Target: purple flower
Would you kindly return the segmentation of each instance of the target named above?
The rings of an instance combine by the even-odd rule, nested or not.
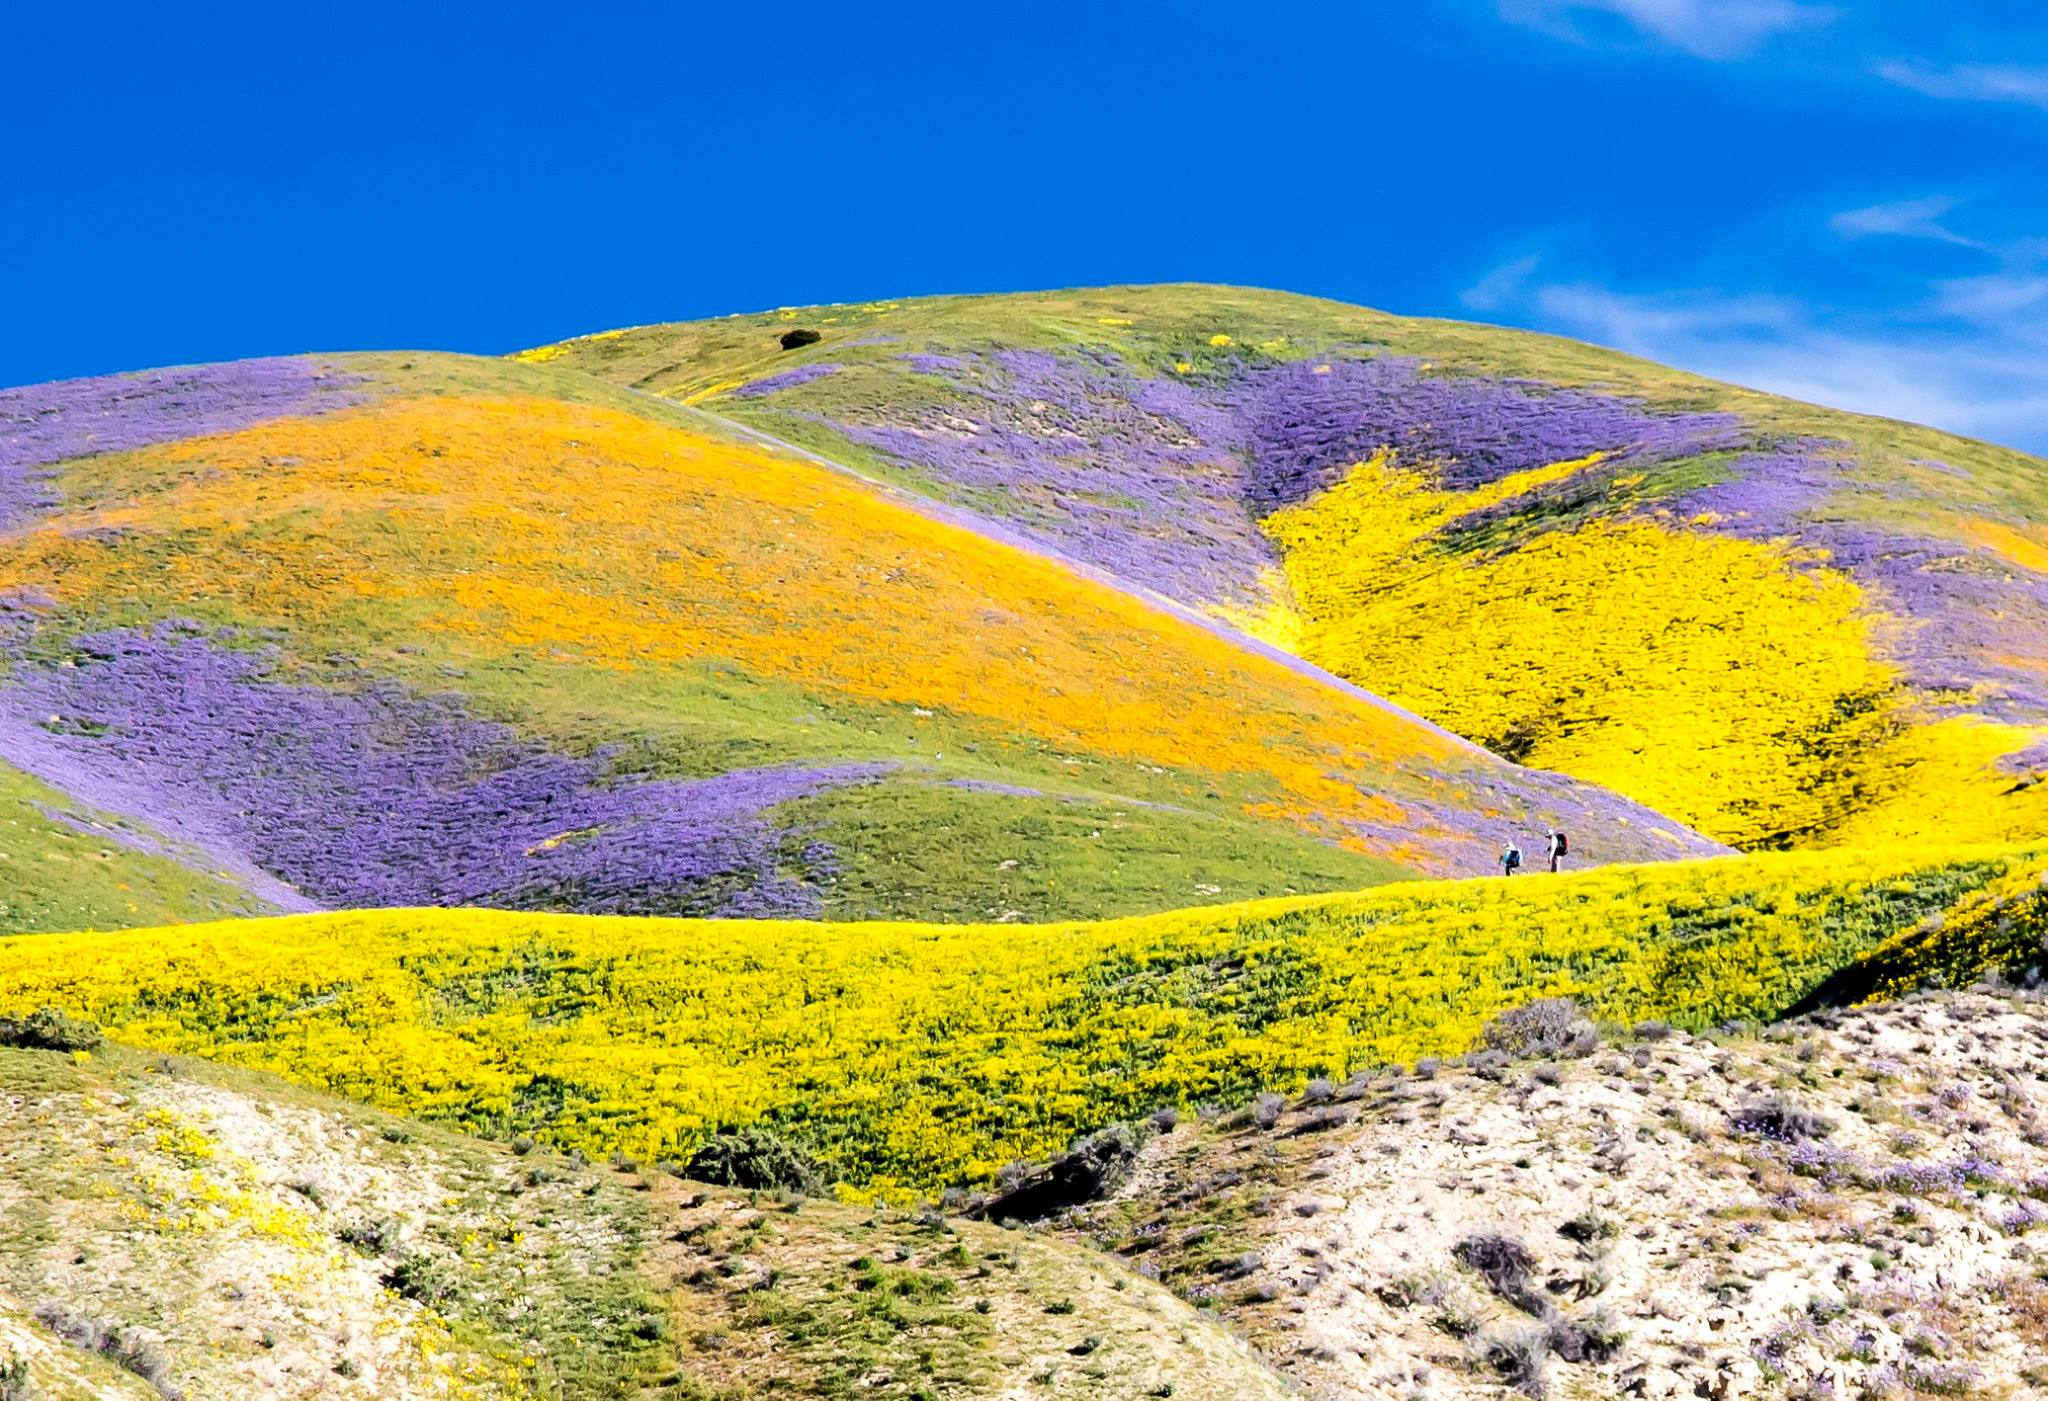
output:
[[[837,373],[841,367],[833,363],[812,363],[795,367],[754,380],[732,391],[733,397],[758,397],[814,381]]]
[[[1260,579],[1277,561],[1257,519],[1338,479],[1353,464],[1389,447],[1454,486],[1470,486],[1519,469],[1604,451],[1630,461],[1660,460],[1740,443],[1740,421],[1729,415],[1652,413],[1633,400],[1527,382],[1434,374],[1403,358],[1336,359],[1324,375],[1308,364],[1266,365],[1214,383],[1145,374],[1108,351],[1006,350],[981,353],[914,353],[896,357],[908,370],[947,381],[952,397],[934,405],[924,394],[868,403],[828,425],[854,442],[910,465],[943,499],[1001,517],[1037,544],[1183,603],[1257,607],[1266,601]]]
[[[1311,495],[1340,479],[1350,466],[1392,448],[1408,466],[1429,468],[1446,488],[1464,491],[1524,470],[1604,452],[1628,462],[1664,461],[1738,446],[1746,440],[1743,420],[1732,414],[1654,413],[1632,398],[1529,381],[1424,371],[1415,359],[1383,355],[1368,359],[1336,358],[1316,366],[1301,361],[1259,370],[1225,387],[1218,397],[1238,421],[1251,471],[1246,494],[1260,514]]]
[[[832,786],[871,781],[888,770],[877,763],[745,770],[693,781],[609,774],[604,754],[583,758],[555,754],[469,714],[457,696],[415,694],[390,681],[348,677],[346,687],[291,684],[271,676],[269,654],[232,650],[198,629],[168,625],[149,633],[106,633],[79,640],[73,666],[18,666],[0,695],[0,758],[108,813],[147,820],[243,879],[252,892],[282,907],[472,905],[593,912],[802,916],[817,913],[819,895],[805,868],[828,862],[824,843],[798,853],[768,815],[776,805]]]
[[[51,504],[43,475],[33,470],[82,456],[128,450],[185,437],[231,431],[269,419],[361,403],[361,377],[329,370],[303,357],[262,359],[56,382],[0,391],[0,531],[16,525]]]

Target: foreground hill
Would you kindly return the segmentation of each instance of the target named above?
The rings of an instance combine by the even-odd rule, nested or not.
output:
[[[238,1071],[104,1046],[85,1052],[0,1048],[0,1322],[0,1380],[42,1398],[409,1397],[686,1398],[764,1396],[1208,1398],[1593,1396],[2022,1396],[2048,1386],[2048,1308],[2035,1247],[2048,1160],[2038,1073],[2048,1021],[2038,996],[1976,992],[1816,1014],[1757,1033],[1687,1034],[1652,1023],[1600,1042],[1565,1019],[1523,1014],[1514,1052],[1370,1070],[1221,1113],[1164,1116],[1116,1135],[1075,1203],[1014,1230],[932,1209],[899,1211],[680,1181],[660,1168],[477,1142]]]
[[[216,1401],[243,1396],[684,1401],[758,1394],[995,1397],[1042,1377],[1057,1395],[1278,1399],[1287,1393],[1269,1367],[1197,1310],[1096,1252],[981,1225],[681,1184],[665,1173],[477,1142],[206,1064],[103,1047],[87,1054],[0,1048],[0,1091],[14,1111],[0,1117],[0,1388],[41,1401]]]
[[[1696,378],[1592,347],[1521,332],[1385,315],[1338,303],[1241,289],[1171,285],[831,306],[611,332],[525,353],[703,408],[1011,523],[1018,531],[1187,605],[1237,620],[1315,662],[1509,757],[1591,778],[1736,846],[1843,844],[1897,838],[2024,839],[2048,828],[2048,463],[1925,428],[1828,411]],[[795,327],[822,338],[785,352],[779,338]]]
[[[2048,1009],[2037,996],[1972,994],[1920,999],[1795,1020],[1758,1035],[1688,1036],[1653,1025],[1605,1050],[1441,1068],[1429,1062],[1211,1123],[1186,1122],[1146,1144],[1117,1197],[1066,1216],[1062,1233],[1108,1248],[1226,1322],[1310,1396],[1468,1398],[1511,1394],[1648,1398],[2023,1397],[2048,1391],[2048,1296],[2035,1232],[2048,1217],[2048,1107],[2037,1068],[2048,1045]]]
[[[687,1162],[720,1131],[766,1128],[802,1143],[828,1179],[888,1200],[991,1179],[1008,1161],[1056,1152],[1077,1134],[1167,1105],[1189,1108],[1422,1056],[1461,1054],[1493,1013],[1540,997],[1570,996],[1617,1022],[1657,1016],[1696,1029],[1885,992],[1935,974],[1957,982],[2039,951],[2048,851],[2038,847],[1767,855],[1608,869],[1553,878],[1401,883],[1358,894],[1263,902],[1088,924],[1023,926],[697,922],[464,911],[359,912],[100,934],[0,938],[0,1012],[51,1005],[94,1019],[131,1044],[229,1061],[388,1108],[507,1139],[523,1134],[567,1148]]]
[[[63,928],[275,910],[434,904],[640,913],[1004,919],[1094,916],[1486,869],[1503,837],[1565,824],[1593,861],[1701,854],[1714,844],[1590,785],[1516,767],[1302,663],[931,505],[732,432],[705,417],[559,369],[450,356],[265,360],[0,393],[0,789],[9,800],[0,929]]]

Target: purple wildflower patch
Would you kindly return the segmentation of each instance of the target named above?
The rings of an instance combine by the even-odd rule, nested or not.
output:
[[[181,438],[230,431],[274,418],[361,403],[361,377],[326,369],[315,361],[294,356],[72,380],[0,390],[0,529],[6,529],[50,505],[45,478],[34,470],[77,457],[134,449]]]
[[[253,892],[284,906],[470,905],[614,913],[673,913],[800,917],[817,913],[819,895],[802,871],[784,871],[785,834],[766,815],[776,805],[832,786],[870,781],[887,769],[875,764],[745,770],[696,781],[606,775],[603,759],[557,755],[468,713],[457,696],[422,696],[384,680],[340,690],[273,679],[269,655],[229,650],[207,634],[173,625],[148,633],[105,633],[81,639],[71,666],[19,666],[0,695],[0,757],[102,811],[144,818],[247,878]],[[831,855],[812,844],[817,865]]]
[[[1245,493],[1260,515],[1333,485],[1352,465],[1390,448],[1409,466],[1430,468],[1447,489],[1468,490],[1520,471],[1605,452],[1627,463],[1669,460],[1737,447],[1745,441],[1745,426],[1735,414],[1653,413],[1636,400],[1595,391],[1558,388],[1536,382],[1427,372],[1412,358],[1381,356],[1369,359],[1336,359],[1316,365],[1296,362],[1258,370],[1224,387],[1218,398],[1240,423],[1250,472]]]
[[[910,369],[947,378],[959,396],[956,403],[895,408],[887,417],[831,425],[856,443],[888,454],[924,472],[957,503],[984,506],[1000,502],[994,513],[1042,545],[1183,602],[1256,605],[1260,572],[1273,563],[1270,547],[1242,507],[1242,472],[1230,419],[1188,385],[1139,377],[1125,362],[1104,353],[1012,350],[974,357],[919,354],[902,357]]]
[[[1521,469],[1604,451],[1626,461],[1660,460],[1733,447],[1743,441],[1741,420],[1729,414],[1654,414],[1632,399],[1518,381],[1434,374],[1400,357],[1332,360],[1323,374],[1308,364],[1265,365],[1216,382],[1143,374],[1122,358],[1104,351],[1007,350],[983,353],[914,352],[896,358],[907,370],[945,380],[956,396],[951,403],[872,403],[829,425],[855,442],[917,468],[955,502],[990,510],[1044,546],[1185,603],[1256,607],[1265,602],[1260,577],[1277,562],[1257,519],[1335,482],[1354,464],[1390,447],[1455,487],[1475,485]]]
[[[821,379],[838,372],[841,367],[833,363],[813,363],[795,367],[753,380],[731,392],[734,397],[760,397]]]

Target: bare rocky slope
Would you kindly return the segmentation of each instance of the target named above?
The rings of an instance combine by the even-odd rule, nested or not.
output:
[[[2048,1272],[2033,1230],[2048,1217],[2047,1006],[2033,995],[1978,990],[1799,1018],[1756,1034],[1695,1037],[1653,1026],[1624,1043],[1515,1060],[1482,1053],[1474,1066],[1420,1066],[1159,1134],[1142,1148],[1132,1177],[1113,1199],[1072,1212],[1065,1225],[1227,1321],[1310,1397],[1640,1396],[1645,1398],[2027,1396],[2048,1390]]]

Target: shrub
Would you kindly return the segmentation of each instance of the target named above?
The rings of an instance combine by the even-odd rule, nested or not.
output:
[[[1601,1309],[1581,1320],[1555,1320],[1551,1326],[1548,1337],[1548,1348],[1562,1360],[1571,1363],[1607,1361],[1617,1355],[1626,1343],[1627,1334],[1608,1310]]]
[[[150,1384],[167,1401],[182,1401],[183,1392],[170,1378],[168,1360],[153,1342],[123,1325],[111,1324],[64,1305],[47,1303],[34,1310],[37,1321],[68,1342],[97,1353]]]
[[[1149,1116],[1148,1125],[1155,1133],[1166,1134],[1173,1132],[1179,1124],[1180,1118],[1178,1110],[1170,1106],[1157,1109]]]
[[[435,1257],[421,1253],[412,1253],[400,1258],[383,1277],[382,1284],[404,1298],[429,1306],[437,1306],[447,1301],[454,1294],[454,1281],[447,1265]]]
[[[1589,1244],[1596,1241],[1612,1239],[1619,1234],[1619,1226],[1614,1220],[1601,1214],[1595,1208],[1589,1207],[1578,1215],[1568,1220],[1558,1228],[1558,1234],[1578,1244]]]
[[[1732,1124],[1737,1131],[1753,1133],[1784,1143],[1794,1143],[1826,1137],[1832,1130],[1833,1124],[1818,1113],[1783,1095],[1773,1095],[1745,1103],[1735,1114]]]
[[[1476,1349],[1487,1365],[1497,1372],[1508,1385],[1530,1397],[1542,1397],[1546,1390],[1545,1367],[1551,1348],[1551,1332],[1541,1327],[1510,1333],[1491,1333],[1481,1338]]]
[[[0,1359],[0,1401],[32,1401],[34,1390],[28,1361],[23,1358],[10,1354],[4,1359]]]
[[[336,1231],[336,1236],[343,1243],[363,1254],[371,1256],[382,1255],[399,1242],[399,1226],[391,1217],[364,1217],[342,1224]]]
[[[817,1191],[821,1182],[818,1166],[806,1148],[758,1125],[713,1137],[698,1149],[684,1169],[687,1177],[721,1185],[758,1190],[779,1188],[808,1193]]]
[[[782,335],[779,339],[780,347],[786,351],[797,349],[817,343],[823,338],[817,330],[806,328],[793,328]]]
[[[1499,1013],[1481,1028],[1480,1046],[1515,1057],[1568,1055],[1581,1057],[1590,1054],[1598,1045],[1598,1033],[1578,1003],[1568,997],[1545,998]]]
[[[1079,1141],[1066,1153],[1054,1158],[1041,1169],[1024,1169],[1007,1175],[1007,1185],[973,1214],[989,1220],[1037,1221],[1105,1195],[1123,1182],[1136,1158],[1138,1149],[1137,1136],[1125,1125],[1115,1125]]]
[[[95,1050],[103,1043],[103,1034],[94,1022],[74,1018],[55,1008],[46,1007],[23,1016],[0,1016],[0,1046],[68,1052]]]
[[[1497,1233],[1480,1233],[1466,1238],[1453,1247],[1453,1258],[1481,1276],[1491,1291],[1506,1302],[1535,1316],[1545,1316],[1549,1311],[1549,1304],[1532,1286],[1531,1280],[1537,1262],[1527,1247],[1513,1237]]]
[[[1282,1096],[1271,1093],[1262,1093],[1255,1098],[1249,1109],[1249,1117],[1252,1124],[1262,1129],[1270,1129],[1278,1122],[1287,1102]]]

